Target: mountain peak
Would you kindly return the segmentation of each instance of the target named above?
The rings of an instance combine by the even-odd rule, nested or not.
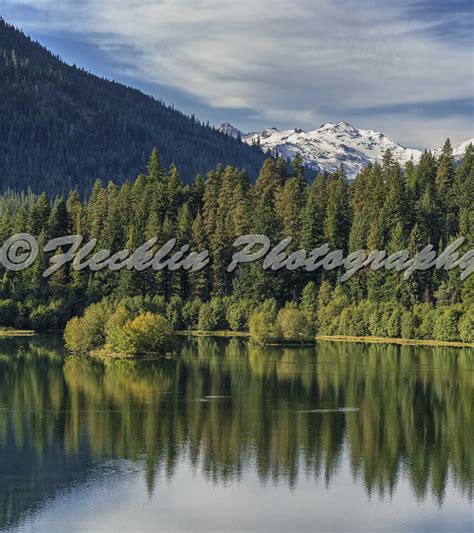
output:
[[[341,121],[336,123],[334,122],[327,122],[322,124],[319,129],[356,129],[353,125],[345,121]]]
[[[328,122],[321,125],[319,129],[307,132],[297,128],[281,131],[275,128],[268,128],[259,133],[253,133],[242,136],[242,140],[250,145],[258,141],[263,150],[269,150],[286,159],[292,159],[299,153],[306,165],[318,171],[333,172],[340,166],[344,167],[349,178],[354,178],[360,170],[370,163],[381,161],[385,152],[390,148],[394,158],[402,165],[411,160],[418,161],[422,153],[419,149],[406,148],[382,133],[372,130],[359,129],[344,120],[339,122]],[[454,156],[460,158],[469,142],[468,140],[453,150]],[[436,149],[433,154],[438,155]]]
[[[243,136],[243,132],[228,122],[224,122],[216,129],[220,132],[230,136],[234,138],[239,138]]]

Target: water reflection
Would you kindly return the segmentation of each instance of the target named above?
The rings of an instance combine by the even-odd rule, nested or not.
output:
[[[177,358],[148,361],[99,361],[71,356],[64,358],[58,340],[36,339],[2,339],[0,346],[0,527],[15,524],[34,512],[59,491],[95,476],[104,477],[111,460],[129,460],[128,465],[144,465],[148,495],[152,496],[162,478],[172,480],[182,465],[220,487],[244,479],[248,472],[255,471],[262,486],[285,485],[293,490],[301,478],[330,488],[345,461],[355,483],[364,486],[368,498],[391,499],[401,478],[409,480],[413,497],[421,502],[431,494],[442,507],[450,477],[465,502],[472,503],[474,471],[472,450],[473,350],[463,349],[322,343],[316,348],[256,348],[239,339],[221,340],[203,338],[183,341]]]

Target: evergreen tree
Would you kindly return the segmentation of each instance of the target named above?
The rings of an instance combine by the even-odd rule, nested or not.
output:
[[[46,227],[47,222],[50,214],[51,209],[49,200],[46,194],[42,193],[38,198],[35,204],[31,210],[30,217],[29,228],[31,233],[36,236],[40,234]]]
[[[327,186],[328,194],[326,215],[325,222],[325,234],[326,240],[332,250],[338,249],[347,250],[351,219],[351,213],[349,201],[348,188],[346,179],[341,169],[336,173],[329,177]]]
[[[442,227],[443,242],[447,242],[449,236],[455,229],[455,219],[454,215],[455,199],[454,180],[455,182],[455,163],[452,151],[452,147],[449,139],[447,139],[443,147],[441,155],[439,159],[436,180],[436,188],[438,201],[441,209],[443,222]]]
[[[209,290],[208,275],[205,268],[199,270],[190,272],[191,293],[192,297],[205,301],[209,298]],[[192,239],[191,239],[193,251],[200,253],[208,249],[206,236],[203,218],[199,210],[192,224]]]

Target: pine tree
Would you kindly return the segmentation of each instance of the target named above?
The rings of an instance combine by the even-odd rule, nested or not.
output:
[[[454,189],[455,173],[455,163],[452,151],[452,147],[449,139],[447,139],[443,147],[439,160],[436,178],[436,189],[438,201],[442,214],[442,233],[444,242],[447,242],[450,235],[456,230],[455,225],[454,206],[455,208],[455,193]]]
[[[147,167],[149,177],[152,179],[155,184],[163,180],[164,176],[164,171],[160,159],[157,148],[155,146],[151,152]]]
[[[207,235],[211,235],[214,233],[216,225],[216,215],[218,207],[218,200],[222,176],[222,167],[220,166],[215,170],[209,172],[207,180],[206,179],[203,200],[203,220]]]
[[[189,206],[187,202],[186,202],[179,208],[176,231],[177,244],[176,249],[180,249],[184,245],[191,246],[192,230],[192,225],[193,223]],[[172,273],[176,279],[174,283],[175,287],[174,294],[186,298],[190,295],[190,286],[188,273],[181,269]]]
[[[308,251],[322,244],[324,239],[324,224],[326,209],[326,181],[323,174],[319,174],[309,188],[304,209],[302,215],[302,221],[300,237],[300,244],[302,248]]]
[[[172,165],[169,173],[166,179],[166,201],[167,205],[166,212],[166,216],[172,221],[177,221],[178,210],[183,198],[183,188],[178,171],[175,165]]]
[[[276,198],[277,192],[280,186],[280,176],[274,160],[268,157],[265,161],[258,177],[254,189],[254,214],[253,219],[254,221],[253,228],[255,232],[267,235],[272,241],[276,242],[279,238],[281,234],[281,224],[275,210]]]
[[[205,268],[199,270],[190,272],[191,296],[205,301],[209,298],[209,290],[208,275]],[[192,224],[192,250],[197,253],[201,253],[208,249],[207,242],[203,218],[199,210]]]
[[[311,280],[304,288],[301,295],[301,308],[307,315],[311,321],[315,322],[317,317],[318,295],[318,290],[315,283]]]
[[[49,215],[47,225],[47,234],[49,238],[54,238],[68,235],[68,231],[70,224],[66,204],[63,199],[60,199],[57,204],[53,206]]]
[[[107,197],[107,192],[103,187],[101,182],[98,179],[95,183],[92,193],[91,199],[87,207],[88,234],[90,238],[100,239],[102,233],[104,229],[108,206]]]
[[[292,161],[292,173],[291,177],[295,179],[299,184],[301,190],[304,191],[307,185],[307,182],[305,176],[305,169],[303,161],[301,154],[297,153]]]
[[[385,230],[390,233],[397,224],[406,222],[406,208],[405,185],[404,176],[398,163],[392,163],[388,171],[385,188],[385,195],[383,209],[383,215],[385,222]]]
[[[343,171],[340,170],[328,179],[328,196],[325,223],[325,237],[331,249],[341,249],[346,251],[347,249],[351,220],[351,215],[347,183]]]
[[[202,210],[203,203],[203,199],[205,187],[205,182],[202,176],[198,174],[195,179],[192,185],[190,193],[190,205],[191,209],[194,214]]]
[[[35,204],[31,210],[29,227],[30,231],[33,235],[39,235],[43,229],[46,229],[46,225],[51,211],[49,199],[45,193],[42,193],[38,198]]]
[[[68,216],[69,225],[68,230],[68,234],[82,235],[84,229],[84,219],[83,221],[85,215],[83,206],[77,191],[71,191],[68,196],[68,199],[66,205]]]
[[[282,232],[284,237],[292,237],[293,241],[291,245],[292,249],[296,249],[300,240],[301,222],[301,214],[304,208],[306,201],[306,192],[307,184],[304,175],[304,169],[301,158],[297,156],[293,162],[293,174],[283,185],[278,188],[275,198],[275,205],[276,211],[281,221]]]

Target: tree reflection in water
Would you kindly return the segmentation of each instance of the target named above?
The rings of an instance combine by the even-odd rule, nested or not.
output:
[[[2,477],[0,486],[1,524],[8,523],[32,503],[27,491],[18,490],[19,486],[40,484],[47,464],[63,465],[55,473],[58,486],[92,466],[108,459],[127,459],[146,464],[148,489],[151,493],[160,476],[172,478],[178,464],[185,462],[217,484],[243,478],[247,469],[255,469],[262,483],[287,483],[292,488],[301,476],[312,476],[330,486],[346,451],[354,481],[365,486],[368,495],[391,496],[401,475],[409,479],[417,498],[422,500],[431,492],[442,505],[449,474],[468,501],[472,501],[473,465],[472,458],[473,350],[464,349],[334,343],[326,342],[310,348],[257,348],[240,339],[227,340],[202,338],[183,341],[175,358],[148,361],[116,360],[105,362],[73,356],[64,357],[59,346],[49,339],[2,340],[0,358],[0,467],[5,472],[21,452],[25,471]]]

